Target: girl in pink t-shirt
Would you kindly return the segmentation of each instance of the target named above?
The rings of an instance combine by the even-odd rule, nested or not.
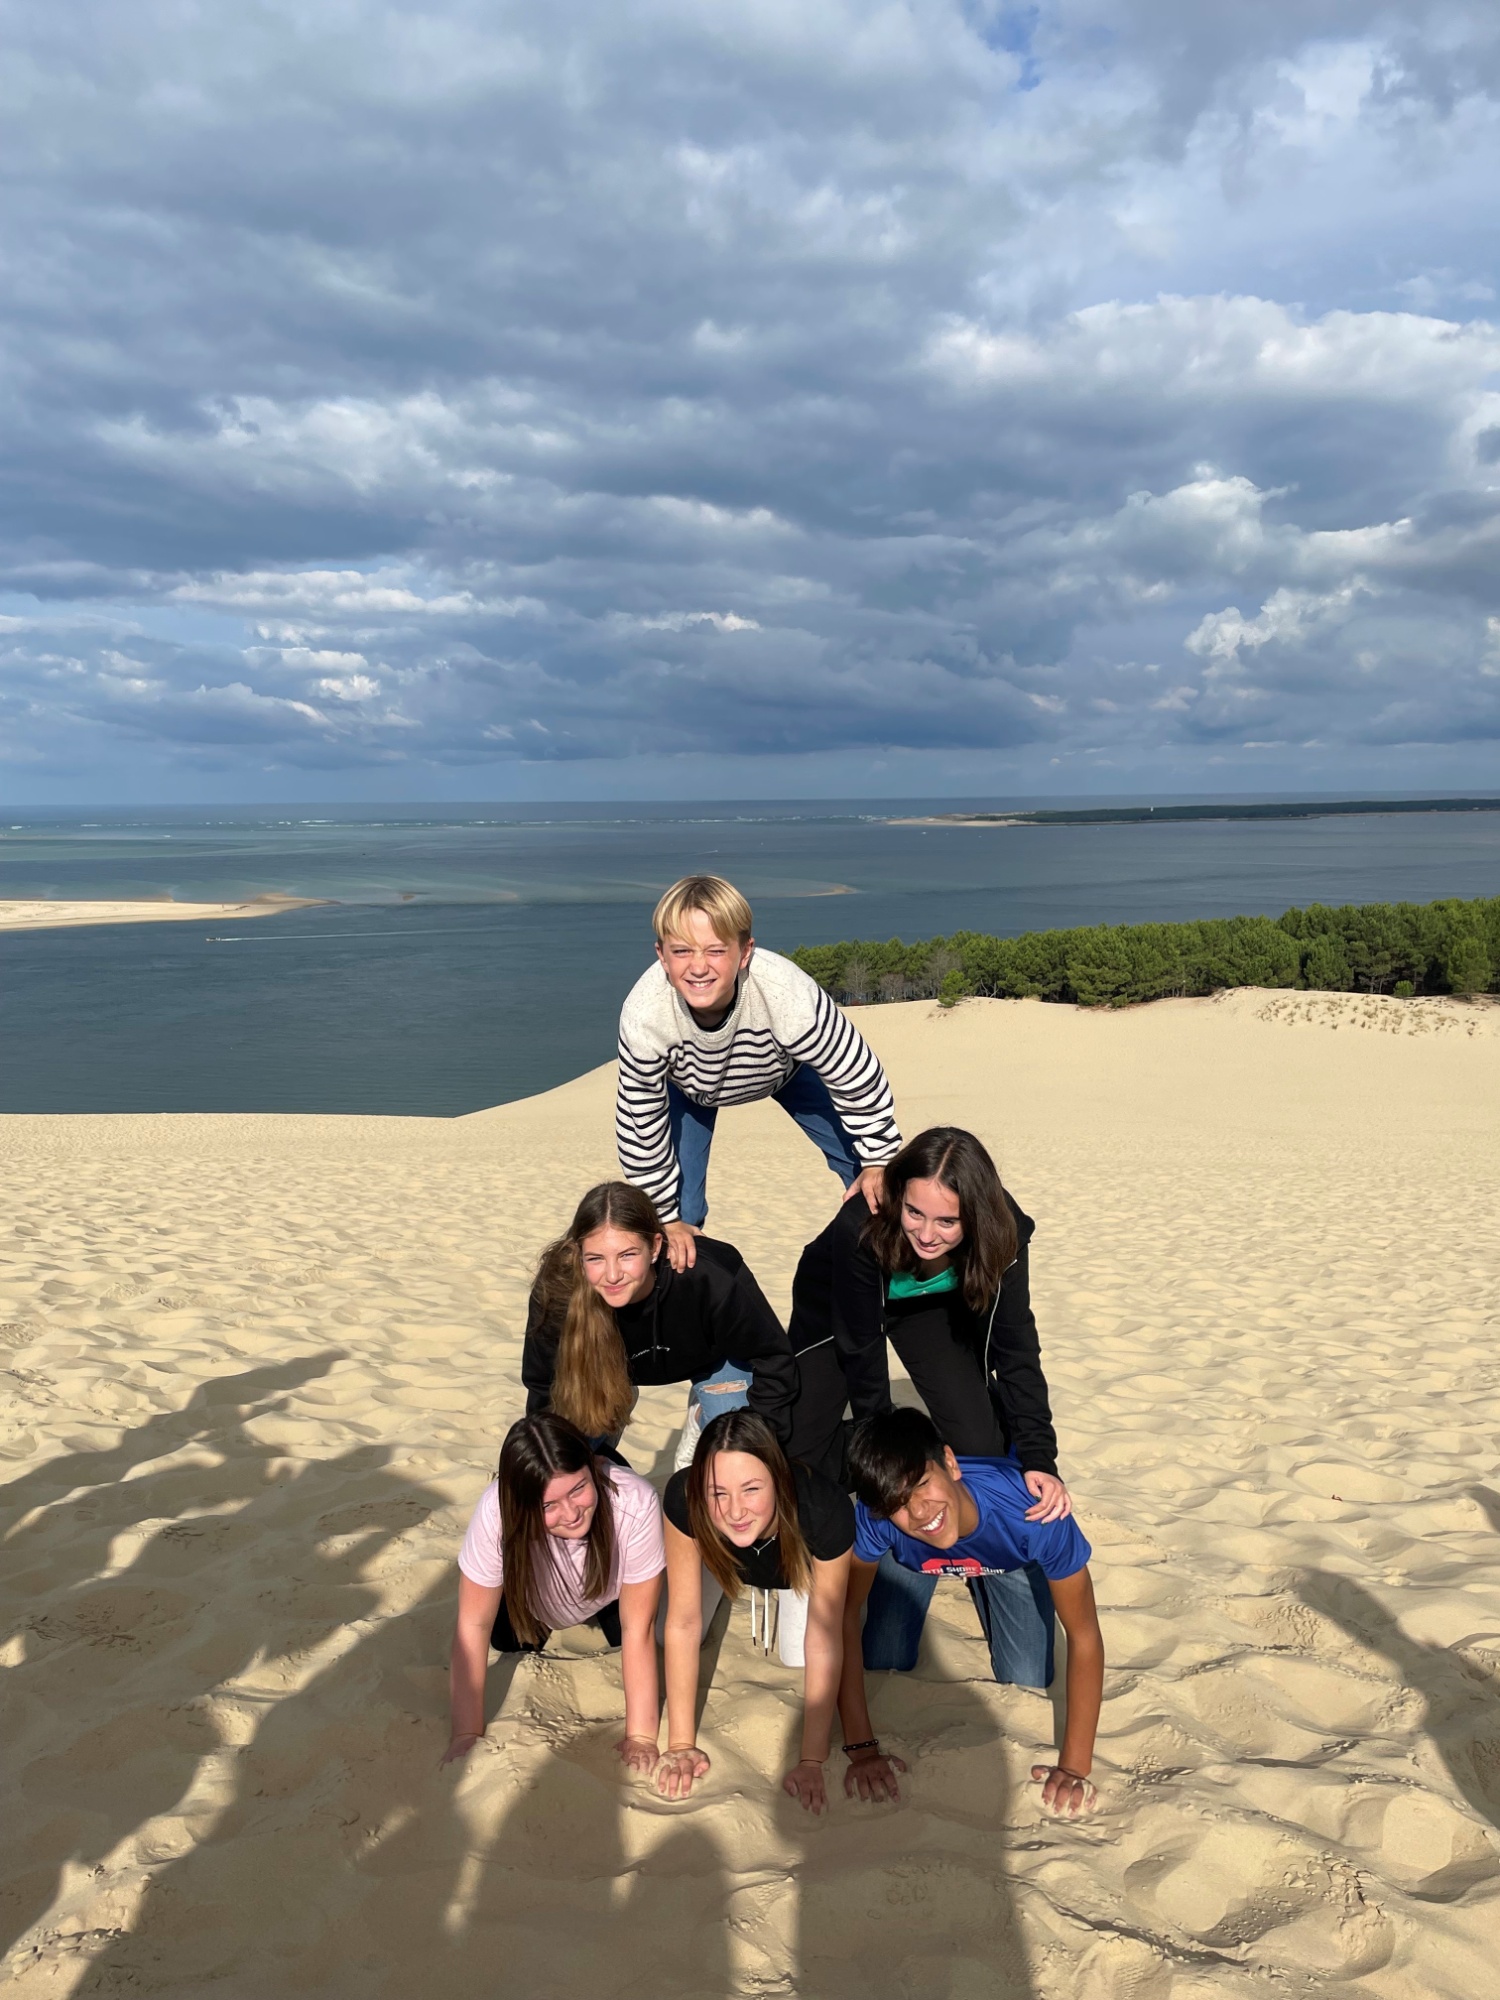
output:
[[[459,1610],[451,1658],[451,1736],[444,1763],[466,1756],[484,1732],[484,1693],[489,1651],[541,1650],[554,1628],[594,1621],[621,1650],[626,1716],[619,1752],[628,1769],[649,1774],[658,1759],[659,1699],[654,1628],[665,1563],[660,1501],[647,1480],[596,1455],[583,1435],[568,1421],[549,1412],[519,1420],[506,1435],[496,1480],[487,1487],[471,1518],[460,1556]]]

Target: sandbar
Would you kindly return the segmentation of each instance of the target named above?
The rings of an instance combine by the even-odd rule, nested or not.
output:
[[[218,921],[260,917],[318,905],[323,899],[266,895],[240,902],[187,902],[165,899],[139,900],[37,899],[29,898],[0,900],[0,931],[69,927],[110,924],[175,922],[201,920]]]

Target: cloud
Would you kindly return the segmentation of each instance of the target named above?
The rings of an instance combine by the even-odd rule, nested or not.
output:
[[[1241,667],[1245,652],[1257,652],[1266,645],[1299,646],[1317,629],[1345,623],[1358,595],[1369,591],[1368,585],[1357,581],[1325,594],[1278,588],[1254,618],[1246,620],[1237,607],[1206,616],[1184,642],[1187,650],[1207,662],[1210,671]]]
[[[59,788],[152,758],[168,785],[383,772],[504,774],[539,765],[602,787],[643,756],[762,764],[910,753],[938,776],[978,757],[1019,783],[1099,765],[1168,770],[1192,784],[1228,755],[1264,780],[1323,763],[1425,775],[1500,735],[1493,619],[1500,614],[1500,342],[1484,245],[1500,150],[1500,30],[1488,8],[1278,0],[1253,8],[1088,0],[1025,10],[988,1],[840,0],[810,11],[767,0],[665,0],[552,14],[487,0],[262,8],[246,16],[21,0],[13,14],[0,398],[0,734],[13,767]]]

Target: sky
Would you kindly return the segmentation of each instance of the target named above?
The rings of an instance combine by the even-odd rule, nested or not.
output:
[[[1352,0],[910,0],[532,0],[249,0],[233,9],[192,0],[0,0],[0,799],[16,803],[1227,793],[1500,789],[1500,8]]]

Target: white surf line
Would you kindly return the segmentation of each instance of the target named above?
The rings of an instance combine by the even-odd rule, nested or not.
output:
[[[399,932],[392,929],[377,931],[352,931],[348,933],[326,933],[206,936],[204,941],[216,943],[271,942],[295,942],[323,938],[339,938],[350,939],[370,937],[440,935],[465,934],[462,927],[428,927],[411,932]]]

